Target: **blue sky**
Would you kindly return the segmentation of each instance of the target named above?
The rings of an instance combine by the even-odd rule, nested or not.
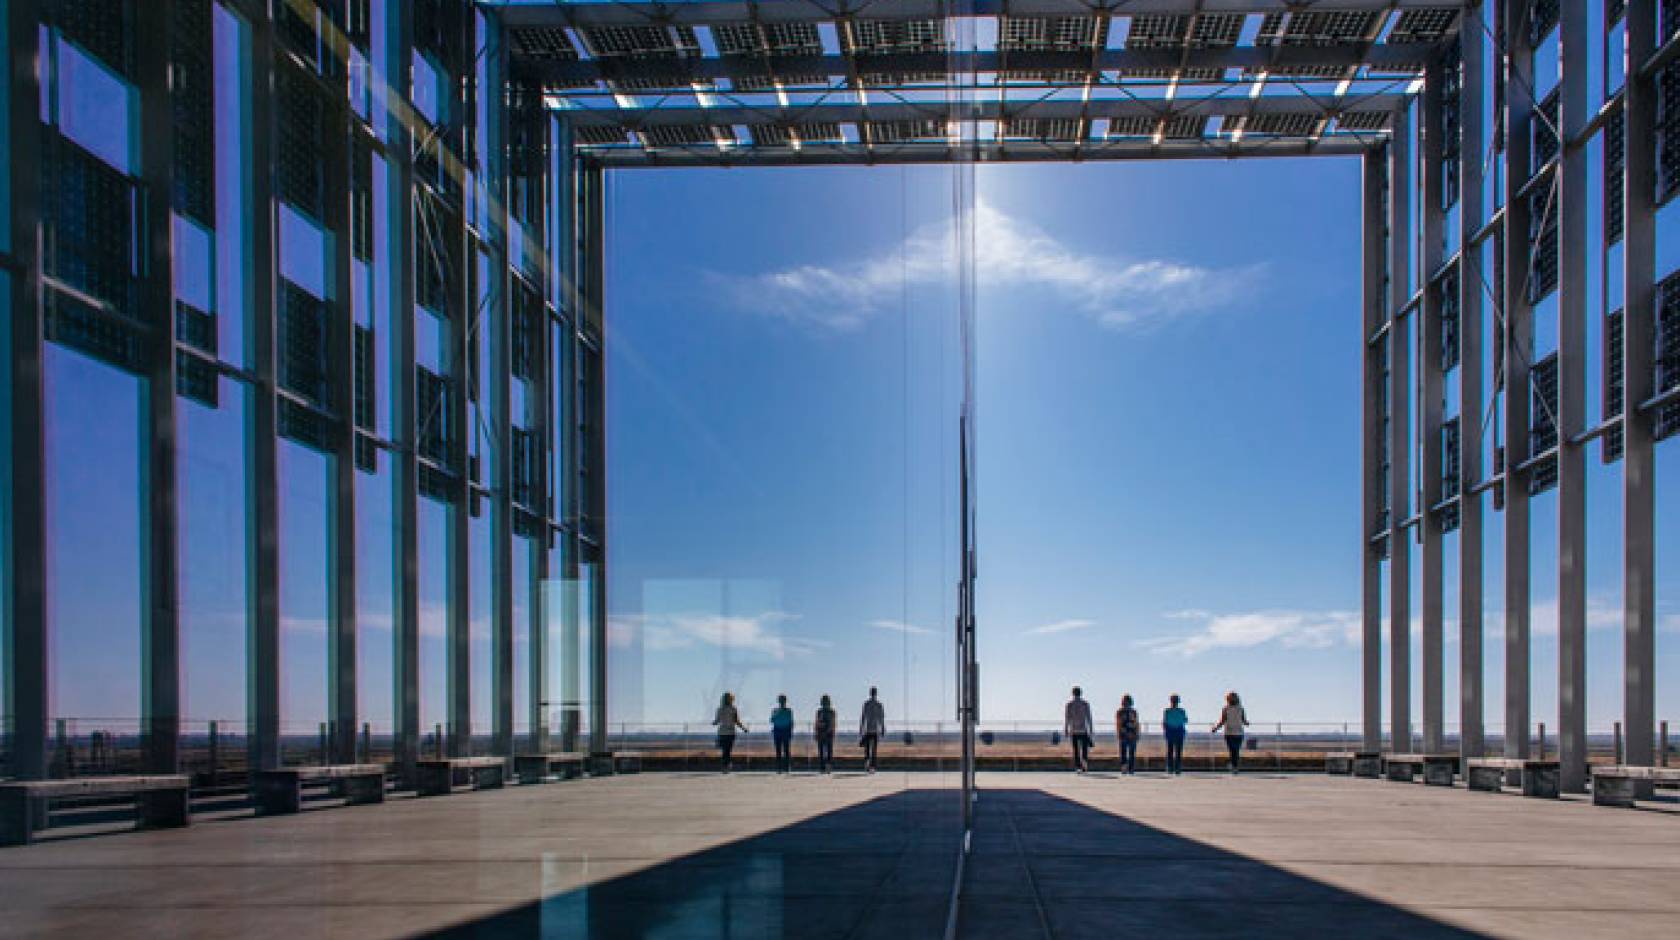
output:
[[[1105,708],[1129,691],[1150,709],[1176,690],[1204,714],[1226,688],[1241,689],[1257,722],[1358,722],[1358,161],[1340,159],[987,167],[978,170],[979,625],[984,720],[1055,721],[1070,684],[1079,683]],[[802,713],[826,691],[850,714],[868,683],[880,683],[895,715],[949,719],[952,507],[956,284],[946,256],[953,172],[949,167],[620,172],[611,180],[609,423],[614,712],[626,720],[703,721],[718,690],[734,689],[753,716],[785,690]],[[1591,458],[1591,722],[1605,727],[1620,715],[1618,471],[1600,465]],[[1535,501],[1534,719],[1555,717],[1555,495]],[[1488,719],[1501,719],[1499,515],[1488,514]],[[1680,666],[1672,576],[1662,586],[1661,674]],[[1448,623],[1448,715],[1456,722],[1456,622]],[[1676,493],[1676,457],[1660,448],[1661,485]],[[1658,711],[1673,712],[1680,700],[1665,682]]]

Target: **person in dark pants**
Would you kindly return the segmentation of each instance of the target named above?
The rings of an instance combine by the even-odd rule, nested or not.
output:
[[[1232,774],[1238,773],[1240,768],[1241,752],[1246,726],[1248,722],[1238,694],[1233,690],[1226,695],[1226,704],[1217,723],[1213,726],[1212,731],[1217,734],[1223,727],[1229,754],[1229,767]]]
[[[837,715],[829,696],[825,694],[821,698],[819,707],[816,712],[813,726],[818,754],[819,772],[824,774],[832,772],[834,740],[837,722]]]
[[[728,774],[732,769],[732,753],[735,741],[735,733],[737,729],[750,733],[748,728],[739,720],[732,693],[724,692],[712,723],[717,727],[717,737],[716,742],[721,754],[722,772]]]
[[[1187,712],[1180,706],[1181,697],[1174,693],[1170,698],[1170,704],[1163,714],[1163,730],[1166,741],[1167,753],[1166,757],[1167,773],[1175,775],[1182,774],[1183,753],[1188,724]]]
[[[877,697],[877,689],[871,686],[868,698],[863,706],[860,722],[860,739],[859,746],[865,751],[865,764],[867,773],[875,774],[877,767],[877,751],[880,737],[885,733],[884,718],[884,707]]]
[[[1136,753],[1141,731],[1140,721],[1131,695],[1123,695],[1121,705],[1116,714],[1116,723],[1117,737],[1119,744],[1122,773],[1130,775],[1135,773]]]
[[[1074,768],[1076,772],[1082,774],[1088,772],[1088,762],[1094,724],[1089,702],[1082,698],[1082,689],[1076,686],[1072,690],[1072,699],[1066,704],[1064,716],[1064,731],[1072,746]]]
[[[772,712],[770,718],[775,755],[777,772],[783,774],[791,773],[791,741],[794,723],[793,711],[787,706],[787,696],[783,694],[777,697],[778,705]]]

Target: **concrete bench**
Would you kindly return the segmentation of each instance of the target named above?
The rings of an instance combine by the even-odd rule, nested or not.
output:
[[[1629,766],[1617,766],[1592,767],[1592,792],[1594,805],[1625,807],[1632,808],[1640,794],[1640,783],[1680,783],[1680,768]]]
[[[49,805],[52,801],[72,798],[133,796],[135,800],[138,828],[187,826],[190,821],[189,796],[189,777],[184,775],[96,777],[57,780],[19,781],[0,784],[0,845],[24,845],[33,841],[33,833],[46,826]]]
[[[1331,752],[1326,755],[1326,773],[1334,775],[1351,775],[1360,777],[1375,778],[1380,776],[1380,753],[1376,751],[1344,751],[1342,752]]]
[[[584,771],[587,755],[579,752],[547,752],[516,755],[514,759],[516,773],[521,784],[545,783],[551,774],[567,779],[580,776]]]
[[[353,805],[383,802],[386,770],[382,764],[349,764],[351,765],[301,766],[258,771],[253,778],[252,794],[258,815],[276,815],[296,813],[300,811],[302,787],[306,783],[328,783],[339,787],[346,802]]]
[[[587,761],[588,773],[592,776],[611,776],[618,770],[614,751],[591,752]]]
[[[613,759],[615,772],[619,774],[636,774],[641,772],[642,758],[642,753],[633,751],[618,751],[613,754]]]
[[[1466,779],[1470,789],[1492,792],[1502,791],[1506,776],[1513,772],[1520,773],[1522,794],[1529,797],[1556,799],[1560,794],[1560,765],[1558,761],[1514,758],[1481,758],[1467,761]]]
[[[416,762],[416,791],[418,796],[445,795],[452,793],[458,776],[471,782],[473,789],[495,789],[504,786],[506,775],[506,760],[500,756],[458,758],[424,759]]]
[[[1459,759],[1457,754],[1391,754],[1384,757],[1385,773],[1389,780],[1399,782],[1413,782],[1421,772],[1427,785],[1452,787],[1458,767]]]

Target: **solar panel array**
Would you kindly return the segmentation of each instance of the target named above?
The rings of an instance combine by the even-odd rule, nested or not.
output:
[[[1068,15],[999,14],[995,32],[976,42],[958,19],[904,17],[880,6],[827,20],[716,0],[694,0],[678,9],[648,0],[622,0],[611,5],[523,4],[502,8],[515,73],[545,89],[551,107],[590,112],[574,119],[574,142],[621,164],[635,163],[637,152],[697,149],[733,162],[750,161],[752,151],[821,148],[869,149],[880,144],[950,143],[985,138],[1027,153],[1016,142],[1122,143],[1126,148],[1203,138],[1234,153],[1286,139],[1345,153],[1369,146],[1386,131],[1407,84],[1457,31],[1460,7],[1401,2],[1386,9],[1340,10],[1307,6],[1262,12],[1202,11],[1190,0],[1181,9]],[[938,112],[940,101],[994,87],[1002,104],[994,124],[978,127],[979,117],[915,118],[871,112],[916,100]],[[1089,105],[1013,117],[1010,103],[1049,99],[1079,93]],[[1260,97],[1263,88],[1267,107],[1198,107],[1198,101]],[[1122,98],[1145,103],[1151,114],[1123,113]],[[1278,97],[1302,96],[1299,108],[1279,107]],[[1337,114],[1340,97],[1366,107]],[[744,116],[774,108],[769,120]],[[709,115],[711,108],[730,108],[728,116]]]

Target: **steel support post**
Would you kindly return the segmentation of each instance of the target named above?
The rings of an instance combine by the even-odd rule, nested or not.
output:
[[[488,194],[491,283],[488,309],[479,312],[481,341],[490,343],[490,374],[481,379],[488,387],[489,426],[490,547],[493,698],[492,753],[511,757],[513,750],[513,644],[512,583],[513,557],[511,388],[510,320],[514,310],[508,232],[511,185],[508,148],[508,122],[529,117],[512,113],[508,105],[508,57],[499,16],[487,16],[486,87],[478,89],[476,107],[485,109],[489,140],[486,150],[485,187]]]
[[[402,778],[413,781],[421,740],[419,709],[418,486],[419,419],[416,394],[415,273],[417,230],[411,129],[399,112],[381,116],[387,126],[390,196],[389,240],[395,248],[398,263],[392,277],[394,344],[391,371],[394,381],[394,433],[398,446],[393,477],[394,567],[397,582],[393,589],[395,714],[394,755]],[[390,105],[394,111],[400,111],[411,98],[411,63],[413,51],[413,13],[409,4],[387,5],[387,35],[375,40],[386,43]]]
[[[250,322],[256,377],[251,393],[249,498],[250,524],[251,641],[249,645],[249,697],[248,762],[255,769],[270,769],[280,764],[280,669],[278,414],[277,233],[272,169],[275,155],[274,75],[276,50],[271,21],[263,15],[246,19],[250,40],[250,151],[245,180],[250,196],[250,266],[248,275],[253,303]]]
[[[1482,245],[1474,241],[1483,220],[1483,98],[1486,73],[1484,35],[1471,24],[1463,24],[1460,31],[1461,82],[1458,112],[1461,137],[1459,152],[1459,340],[1459,612],[1460,752],[1463,759],[1484,756],[1483,574],[1483,495],[1472,492],[1482,479],[1484,395],[1483,286],[1487,274],[1482,264]],[[1480,9],[1470,9],[1463,15],[1480,17]]]
[[[1652,766],[1655,713],[1655,531],[1653,415],[1641,408],[1654,392],[1655,306],[1655,134],[1657,91],[1654,78],[1641,76],[1641,67],[1657,50],[1657,3],[1629,3],[1625,12],[1628,71],[1624,97],[1625,127],[1623,276],[1625,297],[1623,344],[1624,367],[1623,436],[1624,688],[1625,762],[1631,765]]]
[[[593,357],[593,367],[588,370],[593,386],[586,391],[587,462],[584,485],[589,488],[587,521],[579,520],[593,542],[588,560],[590,576],[587,583],[580,582],[577,590],[589,592],[590,723],[590,751],[599,752],[608,749],[608,696],[606,555],[605,404],[606,367],[605,356],[604,236],[606,172],[600,166],[581,166],[583,245],[582,302],[579,313],[586,330],[600,345],[592,350],[585,344],[581,354]]]
[[[1444,381],[1442,361],[1441,286],[1432,279],[1441,266],[1444,248],[1442,105],[1443,66],[1438,61],[1428,65],[1420,104],[1421,200],[1419,273],[1425,288],[1422,293],[1418,335],[1417,391],[1420,504],[1418,508],[1421,624],[1421,708],[1424,752],[1433,754],[1442,751],[1444,699],[1443,670],[1443,532],[1440,513],[1435,508],[1442,498],[1442,427],[1444,419]]]
[[[43,380],[44,310],[42,276],[42,228],[40,86],[40,0],[9,0],[4,9],[5,42],[9,55],[7,109],[9,217],[4,249],[9,259],[9,322],[4,338],[5,406],[9,436],[3,456],[8,492],[4,501],[4,560],[8,567],[8,609],[0,619],[10,672],[4,687],[10,699],[0,704],[14,722],[11,728],[0,727],[0,734],[11,733],[13,774],[24,780],[47,776],[48,666],[47,653],[45,467]]]
[[[1562,0],[1560,10],[1561,61],[1568,65],[1562,70],[1559,113],[1560,151],[1555,209],[1559,222],[1558,373],[1559,404],[1556,419],[1558,446],[1558,595],[1559,621],[1558,730],[1561,789],[1565,792],[1585,792],[1587,752],[1586,701],[1586,483],[1585,446],[1572,441],[1585,430],[1587,368],[1586,298],[1587,190],[1587,145],[1573,145],[1593,116],[1586,91],[1589,35],[1587,0]]]
[[[1412,168],[1411,125],[1405,110],[1394,112],[1393,134],[1388,151],[1388,295],[1385,308],[1389,319],[1388,349],[1389,465],[1389,522],[1390,544],[1388,600],[1390,623],[1390,745],[1397,750],[1411,749],[1410,538],[1405,525],[1411,506],[1411,403],[1409,334],[1417,320],[1416,311],[1405,311],[1410,297],[1411,230],[1409,182]]]
[[[1387,538],[1385,527],[1378,524],[1384,500],[1379,474],[1382,450],[1383,416],[1382,412],[1384,363],[1378,355],[1382,347],[1376,339],[1385,319],[1385,238],[1382,208],[1386,171],[1382,152],[1373,149],[1364,155],[1362,178],[1362,290],[1361,297],[1362,411],[1362,497],[1360,535],[1362,610],[1362,747],[1367,750],[1380,750],[1382,738],[1382,608],[1381,559],[1376,540]]]
[[[1505,196],[1504,221],[1505,283],[1500,287],[1503,296],[1504,446],[1503,473],[1505,571],[1504,575],[1506,704],[1503,753],[1510,758],[1529,756],[1530,693],[1530,504],[1527,473],[1519,469],[1531,454],[1530,366],[1533,352],[1532,313],[1528,299],[1531,212],[1524,188],[1532,176],[1531,149],[1533,54],[1529,40],[1528,3],[1514,2],[1505,4],[1507,50],[1505,92]]]

